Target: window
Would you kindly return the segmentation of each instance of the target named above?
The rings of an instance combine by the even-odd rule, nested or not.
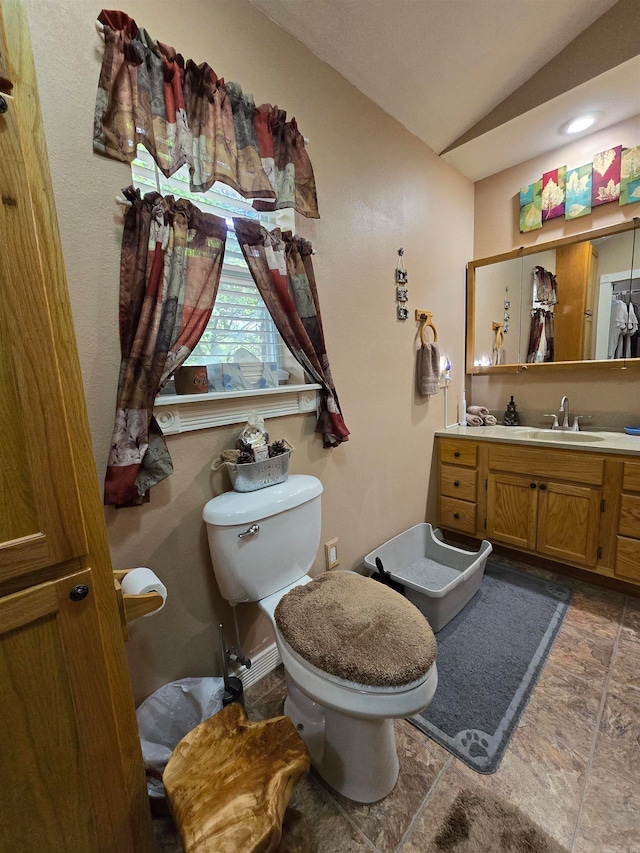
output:
[[[260,377],[267,376],[267,384],[286,382],[292,365],[288,350],[276,328],[249,271],[233,229],[233,215],[259,220],[267,230],[277,227],[290,230],[295,230],[294,211],[258,212],[233,189],[217,182],[207,193],[194,193],[190,192],[188,166],[184,166],[170,178],[166,178],[158,169],[153,159],[143,146],[138,146],[137,157],[132,164],[132,183],[144,193],[155,189],[162,194],[186,198],[203,211],[225,217],[229,228],[219,288],[211,319],[201,339],[185,364],[205,364],[209,366],[228,364],[240,364],[245,387],[265,387]],[[221,372],[210,369],[210,390],[224,390]]]
[[[291,391],[289,402],[280,398],[267,406],[261,402],[259,408],[265,417],[315,411],[317,385],[305,384],[304,371],[290,353],[277,330],[248,269],[233,229],[233,216],[257,219],[268,229],[280,227],[284,230],[295,230],[294,211],[260,212],[254,210],[249,202],[228,186],[217,183],[206,193],[190,192],[188,167],[184,166],[168,179],[161,173],[150,155],[143,146],[138,146],[137,156],[132,165],[132,184],[143,193],[155,190],[161,194],[186,198],[202,211],[225,217],[229,228],[218,293],[210,321],[201,339],[185,364],[206,364],[208,368],[210,398],[214,400],[240,398],[239,404],[211,409],[211,416],[183,414],[165,407],[178,404],[171,380],[155,404],[164,408],[157,417],[164,434],[228,423],[242,422],[246,419],[247,397],[270,393]],[[182,397],[180,403],[195,402],[194,398]]]

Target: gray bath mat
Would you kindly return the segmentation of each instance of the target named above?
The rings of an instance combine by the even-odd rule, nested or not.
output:
[[[479,591],[465,608],[437,634],[438,687],[431,706],[408,720],[478,773],[488,774],[496,771],[564,619],[571,599],[571,591],[565,587],[508,569],[489,562]]]

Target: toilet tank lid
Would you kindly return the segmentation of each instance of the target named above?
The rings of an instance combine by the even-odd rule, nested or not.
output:
[[[210,500],[203,509],[203,518],[206,523],[219,526],[231,526],[254,522],[296,507],[307,502],[320,495],[323,490],[321,482],[315,477],[308,475],[292,475],[282,483],[251,492],[244,493],[233,491],[224,493]]]

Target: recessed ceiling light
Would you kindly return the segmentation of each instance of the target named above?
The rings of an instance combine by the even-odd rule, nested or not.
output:
[[[593,112],[576,117],[571,120],[561,128],[561,132],[565,134],[574,134],[579,133],[591,127],[602,114],[601,112]]]

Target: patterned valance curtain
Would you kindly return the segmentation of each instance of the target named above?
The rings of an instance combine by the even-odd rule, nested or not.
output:
[[[169,177],[185,164],[189,167],[192,191],[204,192],[217,181],[228,184],[246,198],[253,199],[256,209],[275,210],[292,207],[304,217],[319,218],[314,174],[303,138],[294,119],[288,122],[284,111],[267,104],[256,107],[250,94],[244,94],[238,83],[225,83],[208,64],[186,60],[171,47],[156,41],[123,12],[102,10],[98,19],[103,26],[105,45],[96,101],[94,132],[94,151],[129,163],[135,158],[137,145],[142,144],[150,153],[165,176]]]
[[[125,219],[121,255],[119,316],[120,324],[121,363],[117,397],[115,422],[105,482],[105,505],[137,506],[148,499],[149,488],[171,474],[173,468],[164,437],[153,415],[154,399],[173,372],[182,365],[203,333],[211,314],[218,288],[227,233],[226,220],[202,212],[185,199],[164,198],[157,193],[149,193],[142,198],[139,191],[129,188],[123,192],[131,204]]]
[[[320,408],[316,431],[322,434],[324,447],[335,446],[348,440],[349,433],[343,418],[334,385],[325,346],[317,289],[311,258],[312,248],[310,243],[302,238],[276,229],[270,232],[255,221],[234,218],[234,228],[243,253],[255,282],[280,334],[294,356],[313,380],[322,386]]]

